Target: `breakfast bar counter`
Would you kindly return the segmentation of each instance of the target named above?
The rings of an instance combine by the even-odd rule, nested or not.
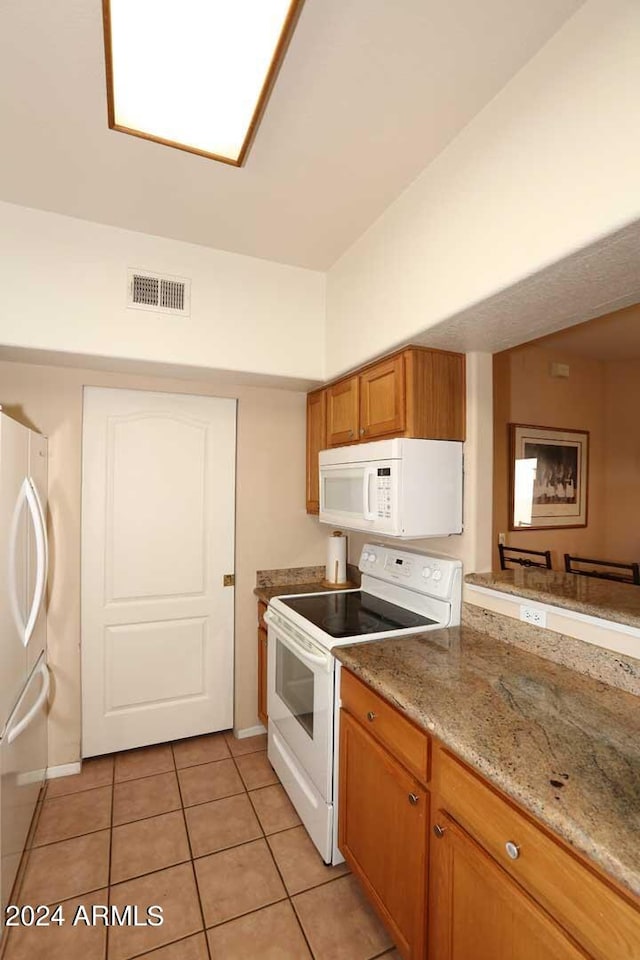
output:
[[[484,573],[473,573],[465,575],[465,583],[473,587],[535,601],[576,613],[640,629],[640,586],[583,576],[576,574],[544,569],[523,568]]]

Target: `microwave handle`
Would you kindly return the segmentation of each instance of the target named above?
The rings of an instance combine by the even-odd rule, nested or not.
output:
[[[372,466],[366,466],[364,470],[363,479],[363,516],[365,520],[376,520],[376,512],[370,509],[370,478],[377,476],[377,468]]]

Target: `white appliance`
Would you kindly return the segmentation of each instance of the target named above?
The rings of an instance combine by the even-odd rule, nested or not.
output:
[[[381,544],[365,544],[358,566],[362,574],[361,589],[276,597],[271,602],[265,615],[268,626],[268,757],[319,852],[327,863],[338,863],[344,860],[337,847],[339,687],[340,665],[331,653],[336,646],[413,634],[455,625],[460,623],[462,562]]]
[[[48,561],[46,525],[47,440],[9,417],[0,409],[0,904],[2,917],[12,889],[47,766],[47,734],[46,711],[49,688],[49,675],[45,660],[46,626],[44,611]]]
[[[463,443],[456,441],[430,440],[398,438],[319,451],[320,502],[319,521],[350,529],[403,539],[443,536],[462,533],[463,461]]]

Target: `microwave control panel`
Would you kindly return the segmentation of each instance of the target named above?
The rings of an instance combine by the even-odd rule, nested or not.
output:
[[[391,478],[391,467],[381,467],[377,469],[377,475],[375,479],[376,491],[376,509],[378,519],[391,519],[391,497],[392,493],[391,488],[392,483]]]

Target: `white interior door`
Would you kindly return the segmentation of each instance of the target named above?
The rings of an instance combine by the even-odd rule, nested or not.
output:
[[[235,457],[236,400],[100,388],[84,388],[82,509],[82,651],[83,757],[232,727],[233,719],[233,631],[234,587],[223,587],[223,577],[234,571]]]

